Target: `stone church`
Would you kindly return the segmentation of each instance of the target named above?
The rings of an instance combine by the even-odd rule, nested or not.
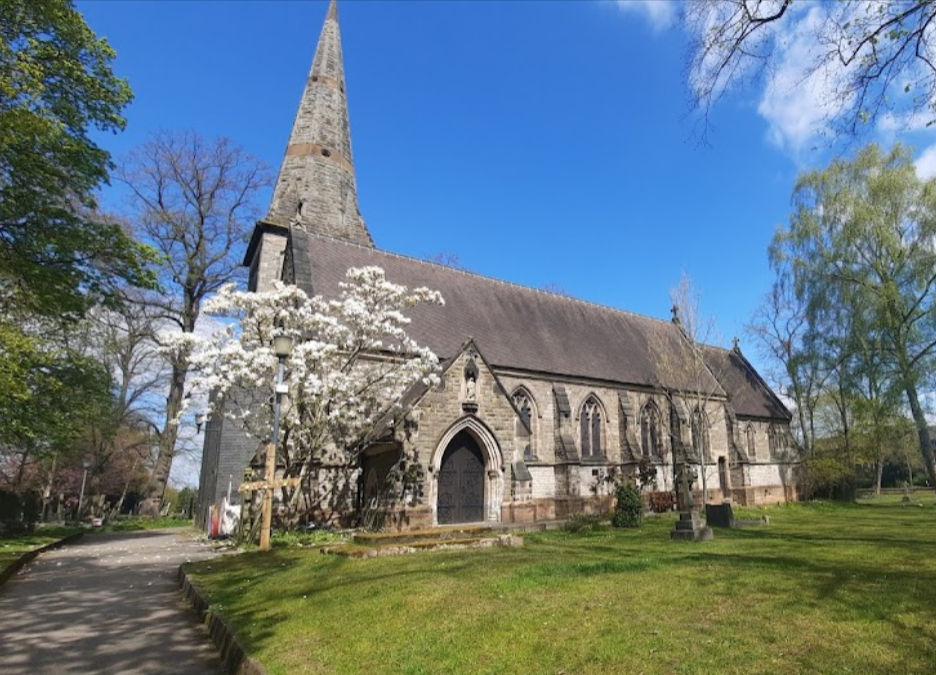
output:
[[[353,508],[376,506],[384,526],[417,528],[456,523],[527,522],[558,519],[607,507],[613,478],[642,475],[645,491],[664,505],[674,489],[674,463],[690,463],[696,494],[710,501],[730,500],[745,505],[774,503],[796,498],[799,458],[789,430],[791,415],[738,348],[692,347],[677,317],[663,321],[377,249],[358,207],[337,7],[331,0],[266,217],[257,224],[245,256],[251,291],[266,291],[276,279],[299,285],[308,293],[334,297],[349,267],[381,266],[391,282],[441,291],[446,306],[421,306],[411,310],[411,335],[438,355],[443,368],[441,385],[407,393],[405,422],[380,431],[355,473]],[[207,426],[200,486],[202,515],[242,478],[258,447],[217,414]],[[705,366],[690,371],[693,353]]]

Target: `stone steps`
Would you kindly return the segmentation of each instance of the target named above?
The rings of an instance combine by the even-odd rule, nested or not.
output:
[[[402,555],[436,549],[448,549],[483,548],[499,546],[520,546],[524,543],[522,537],[484,525],[442,527],[425,530],[398,532],[366,532],[356,534],[349,543],[323,547],[321,553],[360,559],[380,557],[391,555]]]
[[[360,545],[371,546],[423,544],[431,542],[443,542],[462,539],[478,539],[493,535],[494,530],[490,526],[484,525],[453,525],[421,530],[415,530],[396,532],[361,532],[354,535],[352,542]]]

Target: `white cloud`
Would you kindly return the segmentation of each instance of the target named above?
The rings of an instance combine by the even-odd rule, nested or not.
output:
[[[936,177],[936,143],[925,149],[916,160],[915,165],[917,175],[922,180],[927,180]]]
[[[815,37],[820,26],[827,18],[823,8],[813,7],[803,15],[799,16],[784,34],[777,36],[776,48],[777,67],[769,73],[758,106],[758,113],[768,122],[768,137],[774,145],[795,155],[808,148],[830,132],[830,123],[835,116],[850,101],[841,99],[844,70],[833,62],[823,67],[814,68],[821,47]]]
[[[621,11],[641,15],[655,32],[665,30],[673,25],[677,16],[677,3],[672,0],[617,0],[616,4]]]

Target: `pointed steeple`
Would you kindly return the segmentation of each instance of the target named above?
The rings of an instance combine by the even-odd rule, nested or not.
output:
[[[292,224],[314,232],[373,247],[373,242],[359,211],[357,199],[337,8],[337,0],[331,1],[276,183],[267,218],[270,222],[284,226]]]

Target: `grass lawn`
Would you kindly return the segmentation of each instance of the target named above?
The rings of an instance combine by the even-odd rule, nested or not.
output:
[[[936,511],[931,494],[922,498],[924,506],[901,507],[898,498],[869,499],[855,505],[810,504],[771,508],[769,527],[717,532],[714,542],[697,544],[669,541],[673,517],[647,521],[642,529],[631,531],[600,530],[574,536],[560,531],[526,535],[523,548],[437,551],[406,556],[355,560],[321,555],[311,549],[281,548],[266,554],[256,552],[190,565],[194,580],[207,592],[212,606],[226,617],[248,649],[273,675],[444,674],[577,675],[614,673],[631,674],[907,674],[936,672]]]
[[[117,518],[108,522],[102,526],[89,531],[94,532],[125,532],[157,529],[193,527],[193,521],[189,519],[170,517],[131,516]]]
[[[74,533],[80,529],[76,527],[50,527],[46,528],[39,528],[31,535],[0,537],[0,572],[16,560],[23,554],[35,548],[52,543]]]

